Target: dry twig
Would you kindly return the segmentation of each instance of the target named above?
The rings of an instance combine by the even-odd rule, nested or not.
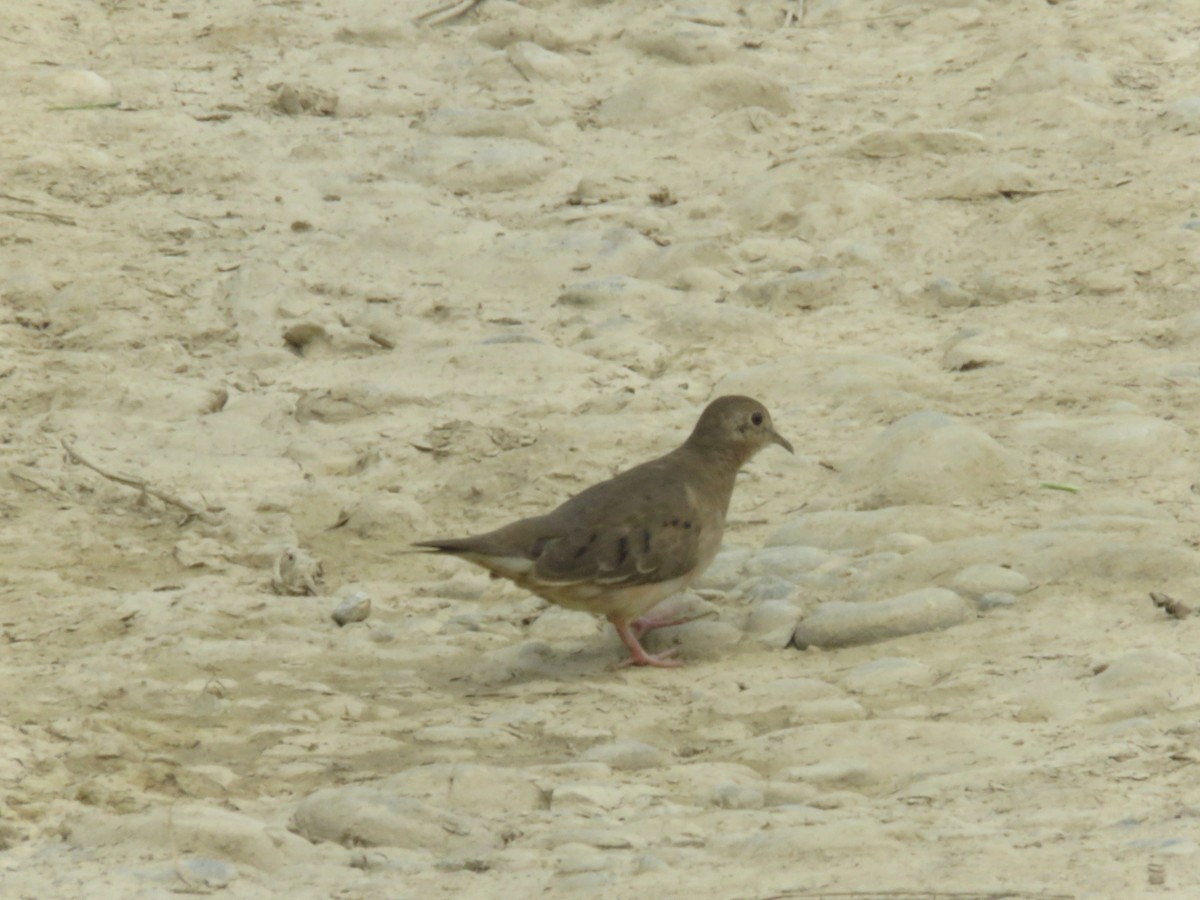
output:
[[[1177,619],[1184,619],[1191,615],[1194,611],[1189,606],[1179,601],[1164,593],[1158,592],[1150,592],[1150,598],[1156,607],[1163,609],[1166,614]]]
[[[65,499],[62,492],[51,486],[47,485],[28,474],[14,469],[10,471],[10,475],[14,480],[28,484],[34,488],[44,491],[59,500]]]
[[[54,213],[42,212],[34,210],[10,209],[2,209],[0,212],[5,215],[28,220],[37,219],[43,219],[56,224],[71,226],[75,226],[77,224],[75,220],[68,217],[59,215]]]
[[[429,26],[435,26],[459,17],[468,12],[476,6],[483,2],[483,0],[449,0],[434,9],[419,15],[413,20],[417,23]]]
[[[183,510],[187,514],[181,525],[194,518],[199,519],[207,524],[214,525],[219,523],[219,518],[209,510],[183,500],[177,496],[162,489],[151,486],[143,479],[132,476],[117,474],[104,469],[81,456],[65,438],[61,442],[70,463],[80,465],[90,469],[108,480],[136,489],[165,503]]]

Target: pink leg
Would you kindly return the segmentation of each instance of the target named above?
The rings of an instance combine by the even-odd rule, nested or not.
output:
[[[638,618],[630,623],[630,629],[639,638],[648,632],[660,628],[685,624],[693,620],[691,617],[664,617],[647,615]]]
[[[675,653],[674,649],[657,654],[648,654],[641,645],[630,624],[610,619],[620,638],[630,651],[630,659],[623,662],[619,665],[653,666],[666,668],[683,666],[683,662],[671,658]]]
[[[631,622],[630,626],[632,630],[639,638],[649,631],[660,628],[686,624],[700,619],[715,615],[715,611],[710,611],[693,616],[663,616],[645,615]]]

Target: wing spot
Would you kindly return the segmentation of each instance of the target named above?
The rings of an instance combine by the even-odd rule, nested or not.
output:
[[[684,521],[682,526],[686,529],[690,529],[692,526],[692,522],[688,521]]]
[[[617,544],[618,556],[617,565],[622,566],[628,557],[629,548],[628,546],[629,542],[627,536],[623,535],[619,539]]]
[[[574,558],[577,559],[581,558],[588,550],[588,545],[580,545],[574,554]]]
[[[643,550],[645,553],[649,553],[651,549],[651,531],[647,528],[643,528]]]

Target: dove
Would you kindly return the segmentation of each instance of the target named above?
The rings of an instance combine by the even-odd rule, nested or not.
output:
[[[607,617],[631,655],[624,665],[670,667],[682,665],[672,650],[650,655],[639,639],[651,629],[678,624],[683,620],[646,615],[658,604],[689,586],[705,571],[719,550],[737,473],[757,452],[774,443],[793,453],[793,446],[775,430],[769,413],[762,403],[745,396],[721,396],[707,405],[686,441],[675,450],[587,488],[544,515],[521,519],[492,531],[471,536],[416,542],[414,548],[456,556],[482,567],[561,607]]]

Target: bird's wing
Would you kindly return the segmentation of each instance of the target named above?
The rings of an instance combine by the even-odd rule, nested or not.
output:
[[[566,586],[585,583],[628,587],[668,581],[686,575],[704,563],[719,544],[729,492],[705,502],[705,493],[690,486],[689,472],[670,455],[642,465],[581,492],[547,515],[521,520],[485,534],[465,538],[426,542],[416,545],[460,555],[495,572],[518,580],[529,588]]]
[[[636,470],[577,495],[544,519],[559,528],[540,546],[530,576],[543,584],[566,584],[586,582],[629,586],[671,580],[693,571],[702,561],[705,528],[721,527],[702,513],[684,481],[650,467]]]

